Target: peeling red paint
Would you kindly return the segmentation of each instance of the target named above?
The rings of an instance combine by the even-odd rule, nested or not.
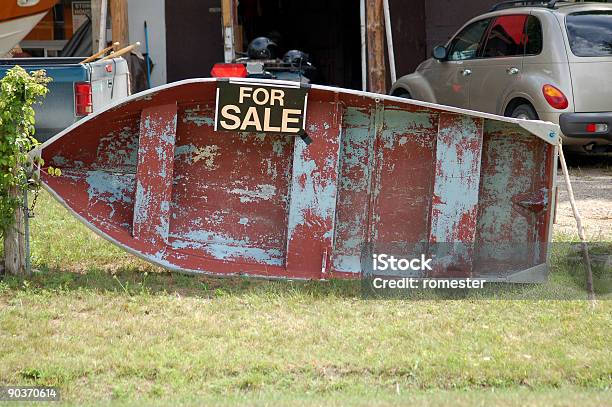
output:
[[[216,133],[213,128],[215,81],[201,81],[175,84],[129,101],[88,119],[43,147],[42,155],[47,163],[62,168],[62,177],[41,176],[47,187],[81,218],[106,237],[153,262],[169,268],[222,275],[237,274],[293,278],[359,277],[364,249],[405,251],[418,244],[424,251],[448,242],[462,244],[431,275],[450,277],[476,275],[484,270],[520,271],[547,257],[537,246],[549,240],[555,147],[512,123],[445,110],[343,91],[311,88],[305,128],[313,141],[308,147],[299,139],[274,134]],[[515,242],[531,242],[532,259],[508,265],[507,259],[482,249],[485,245]],[[161,134],[173,134],[176,138],[162,142]]]

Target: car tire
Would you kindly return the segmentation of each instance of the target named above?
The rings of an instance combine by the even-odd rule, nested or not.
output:
[[[517,118],[533,120],[537,120],[538,116],[536,112],[532,106],[527,104],[520,104],[514,108],[510,116],[510,117]]]
[[[393,96],[402,98],[407,99],[412,99],[412,98],[409,92],[404,90],[397,90],[393,95]]]

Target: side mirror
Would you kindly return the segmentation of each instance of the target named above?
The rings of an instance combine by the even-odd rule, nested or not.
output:
[[[447,49],[443,46],[439,45],[435,47],[434,46],[432,53],[433,58],[437,60],[442,61],[447,59]]]

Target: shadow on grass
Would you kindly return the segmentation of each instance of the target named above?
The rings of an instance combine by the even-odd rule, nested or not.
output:
[[[52,269],[43,266],[34,272],[33,276],[27,280],[13,276],[4,276],[3,284],[13,290],[25,289],[32,290],[61,291],[89,290],[99,292],[121,293],[127,295],[156,294],[171,294],[209,298],[229,295],[238,296],[247,294],[276,295],[298,294],[315,297],[326,297],[330,296],[356,298],[361,296],[361,286],[359,280],[341,280],[313,281],[291,280],[269,280],[246,277],[213,277],[202,275],[196,275],[167,271],[151,271],[136,267],[123,267],[114,272],[93,268],[81,273]]]
[[[434,300],[494,299],[511,300],[568,300],[585,299],[586,268],[582,259],[579,243],[569,242],[556,243],[552,248],[549,278],[547,283],[525,284],[497,283],[488,284],[481,290],[372,290],[372,280],[343,280],[311,281],[280,279],[270,280],[247,277],[216,277],[172,272],[137,262],[133,265],[122,265],[112,271],[98,267],[91,267],[79,272],[63,270],[39,264],[33,276],[27,279],[6,275],[0,282],[0,290],[29,290],[53,292],[63,292],[83,290],[101,293],[107,292],[131,296],[142,295],[176,295],[190,297],[212,298],[230,295],[235,296],[253,295],[268,296],[278,296],[297,295],[315,298],[333,297],[342,298]],[[591,258],[604,260],[592,262],[595,292],[600,299],[612,299],[612,270],[607,263],[612,249],[611,241],[597,244],[590,244]]]
[[[281,280],[269,280],[246,277],[229,277],[225,278],[185,274],[167,271],[145,271],[140,268],[125,267],[113,272],[93,268],[85,272],[80,273],[51,269],[43,267],[38,270],[28,279],[12,276],[5,276],[0,282],[0,294],[3,290],[65,293],[69,292],[84,291],[132,296],[145,295],[174,295],[186,297],[215,298],[226,296],[245,296],[250,295],[278,297],[296,295],[313,298],[338,298],[402,300],[486,300],[490,299],[509,300],[583,300],[587,298],[584,287],[586,268],[575,259],[571,258],[560,265],[553,263],[549,281],[545,283],[525,284],[496,283],[487,285],[481,290],[389,290],[383,291],[371,290],[371,280],[341,280],[333,279],[325,281]],[[595,292],[600,299],[611,299],[612,281],[608,273],[601,274],[599,268],[595,268]]]

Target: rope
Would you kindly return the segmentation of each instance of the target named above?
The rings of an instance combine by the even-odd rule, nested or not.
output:
[[[570,203],[576,223],[579,239],[580,237],[583,256],[587,267],[586,286],[589,299],[594,307],[595,299],[593,284],[593,278],[588,247],[582,224],[582,219],[576,204],[567,166],[564,155],[561,143],[559,146],[559,158],[561,165],[566,187],[568,192]]]

